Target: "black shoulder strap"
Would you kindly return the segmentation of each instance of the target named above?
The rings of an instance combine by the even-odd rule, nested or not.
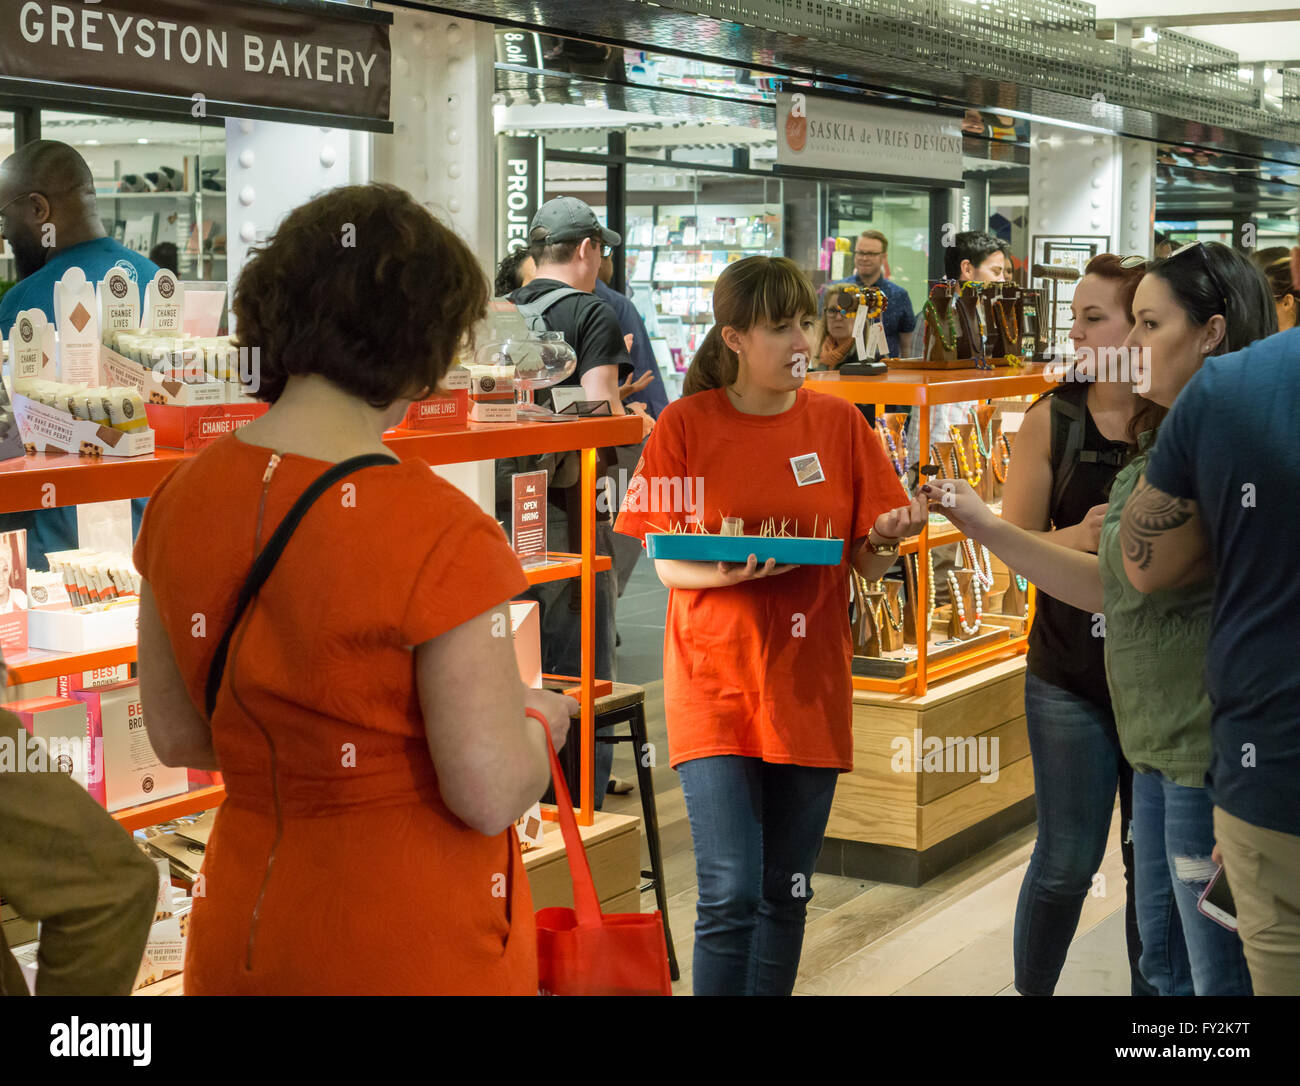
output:
[[[1068,385],[1051,396],[1052,426],[1052,442],[1051,451],[1054,474],[1054,483],[1050,509],[1057,509],[1071,480],[1086,437],[1086,429],[1083,406],[1072,393],[1072,389]]]
[[[340,479],[367,467],[398,462],[395,458],[380,454],[366,454],[340,462],[321,474],[294,503],[266,544],[256,557],[238,597],[232,618],[216,648],[207,679],[205,698],[207,717],[211,717],[221,685],[233,632],[253,599],[268,578],[293,533],[316,500]]]

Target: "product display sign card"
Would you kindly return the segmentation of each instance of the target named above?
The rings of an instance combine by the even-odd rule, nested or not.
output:
[[[26,529],[0,534],[0,650],[6,658],[26,653],[28,646],[28,615],[26,545]]]
[[[184,290],[175,275],[166,269],[160,269],[146,288],[145,299],[145,313],[143,327],[147,332],[178,336],[183,333]]]
[[[514,474],[512,478],[513,495],[512,508],[512,546],[522,565],[526,566],[544,563],[547,550],[547,486],[548,472],[544,471]]]
[[[0,461],[23,456],[25,452],[24,444],[18,420],[4,383],[0,380]]]
[[[140,297],[138,284],[121,267],[113,267],[98,284],[97,291],[101,332],[106,336],[116,331],[136,331],[140,325]]]
[[[53,380],[56,376],[56,352],[54,327],[48,321],[43,310],[31,309],[18,312],[11,330],[9,343],[10,375],[14,381],[30,378],[36,378]]]
[[[68,269],[54,287],[54,304],[59,346],[59,377],[63,382],[89,386],[98,382],[100,337],[98,323],[98,306],[93,285],[87,281],[83,269],[74,266]]]

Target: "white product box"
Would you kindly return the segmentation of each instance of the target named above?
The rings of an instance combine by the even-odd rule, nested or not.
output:
[[[13,380],[17,381],[31,378],[55,380],[57,373],[57,351],[54,326],[48,323],[43,311],[33,309],[17,312],[10,334],[9,345],[10,372]]]
[[[138,804],[183,793],[189,789],[187,768],[163,766],[158,760],[147,736],[138,683],[131,682],[101,689],[73,691],[71,697],[86,706],[88,731],[93,740],[99,740],[105,805],[110,812]]]
[[[147,429],[129,433],[109,427],[93,421],[78,419],[64,411],[46,405],[22,395],[14,394],[12,401],[24,442],[31,453],[53,450],[89,456],[135,456],[155,452],[155,436],[152,430]]]
[[[86,707],[76,699],[51,696],[10,703],[2,706],[15,715],[32,738],[42,740],[47,744],[47,756],[57,768],[67,773],[100,802],[104,800],[103,783]]]
[[[514,646],[521,679],[529,687],[539,690],[542,686],[542,672],[540,650],[540,629],[539,606],[536,601],[510,602],[510,613]]]
[[[90,651],[135,643],[138,635],[138,603],[125,603],[97,612],[30,610],[28,614],[28,638],[31,647],[54,651],[73,653]]]
[[[188,406],[226,402],[228,397],[227,382],[211,378],[199,368],[191,376],[204,378],[200,380],[183,380],[180,375],[160,372],[129,359],[106,345],[100,344],[99,381],[110,386],[128,386],[137,389],[146,403]]]

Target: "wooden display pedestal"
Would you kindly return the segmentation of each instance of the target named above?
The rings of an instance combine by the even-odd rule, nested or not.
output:
[[[640,818],[597,811],[592,826],[579,828],[587,854],[602,911],[617,913],[640,913]],[[534,909],[556,906],[573,907],[572,884],[560,826],[557,822],[545,822],[543,844],[524,853],[523,858],[530,884]]]
[[[1032,822],[1036,815],[1033,778],[1023,706],[1025,661],[1019,656],[935,685],[921,697],[855,692],[853,710],[854,770],[840,776],[816,871],[825,873],[916,887],[976,853],[1010,831]],[[974,743],[950,744],[949,739],[997,739],[996,780],[982,781]],[[923,760],[926,740],[937,737],[945,741],[944,764],[955,771],[935,771],[915,765],[918,732]]]

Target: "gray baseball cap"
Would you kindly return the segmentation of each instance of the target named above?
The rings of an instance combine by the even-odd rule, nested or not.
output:
[[[531,221],[529,231],[529,242],[545,239],[554,242],[577,240],[599,234],[605,245],[616,246],[621,244],[621,235],[601,225],[593,211],[585,202],[570,196],[563,196],[550,200],[541,206]]]

